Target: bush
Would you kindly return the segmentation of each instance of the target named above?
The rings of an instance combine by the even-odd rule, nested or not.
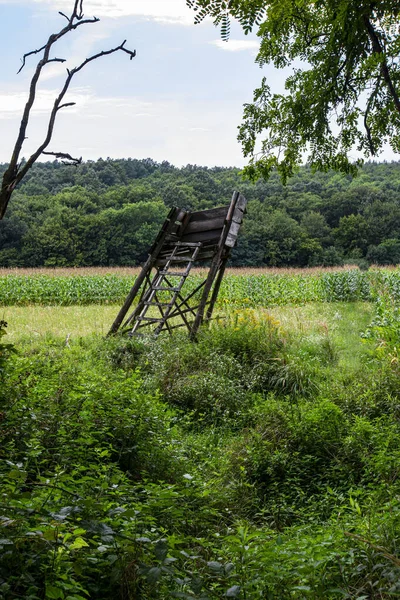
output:
[[[11,344],[4,343],[4,337],[6,334],[7,322],[3,320],[0,320],[0,381],[4,376],[5,370],[9,359],[14,352],[15,354],[15,347]]]
[[[223,319],[209,329],[203,329],[200,340],[203,347],[211,348],[216,352],[230,355],[244,363],[253,365],[257,361],[265,362],[275,357],[283,347],[287,337],[281,328],[280,323],[265,310],[244,309],[231,312]]]

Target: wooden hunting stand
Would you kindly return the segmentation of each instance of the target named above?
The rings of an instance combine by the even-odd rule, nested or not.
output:
[[[126,299],[110,330],[109,335],[115,334],[119,329],[131,336],[146,332],[157,336],[163,330],[170,332],[175,328],[186,326],[191,337],[195,336],[201,324],[210,320],[215,305],[225,269],[232,249],[235,245],[246,207],[247,200],[238,192],[234,192],[230,205],[207,210],[193,212],[172,208],[149,252],[149,256]],[[203,263],[209,263],[208,274],[202,282],[185,295],[184,285],[193,266]],[[130,316],[123,322],[132,304],[137,297],[139,297],[136,307]],[[148,310],[155,308],[148,317]]]

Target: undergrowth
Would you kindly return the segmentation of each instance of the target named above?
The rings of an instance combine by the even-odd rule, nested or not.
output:
[[[364,348],[359,364],[346,368],[338,341],[326,325],[312,332],[300,332],[284,326],[265,311],[242,310],[202,331],[196,344],[181,336],[133,339],[91,337],[69,340],[48,337],[45,341],[13,347],[5,344],[5,323],[0,326],[0,408],[1,430],[0,461],[0,598],[83,600],[201,598],[269,599],[386,599],[400,596],[400,446],[399,337],[398,314],[392,300],[382,297],[376,305],[377,314],[358,345]]]

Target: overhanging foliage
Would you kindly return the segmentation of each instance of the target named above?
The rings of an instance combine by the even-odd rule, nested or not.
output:
[[[292,174],[297,165],[305,160],[316,169],[326,170],[331,168],[348,173],[354,173],[361,160],[354,160],[355,152],[364,157],[377,156],[387,143],[397,153],[400,149],[400,100],[399,93],[400,67],[399,63],[400,43],[399,23],[400,5],[396,0],[286,0],[187,0],[187,4],[195,10],[197,23],[209,15],[220,26],[223,39],[229,36],[229,17],[238,20],[246,34],[255,29],[261,43],[257,59],[258,65],[273,64],[277,69],[292,68],[285,82],[286,94],[273,93],[265,77],[254,93],[253,103],[245,105],[243,122],[238,133],[244,154],[250,161],[245,171],[249,178],[268,177],[273,168],[277,168],[283,180]]]

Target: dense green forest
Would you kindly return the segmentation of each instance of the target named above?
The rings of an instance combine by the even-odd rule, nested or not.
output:
[[[209,168],[193,165],[177,168],[167,162],[157,163],[152,159],[99,160],[95,162],[86,162],[75,168],[56,162],[37,163],[15,192],[6,217],[0,224],[0,266],[7,267],[138,265],[146,256],[146,252],[169,208],[175,206],[196,210],[228,203],[234,189],[239,189],[249,200],[248,215],[232,263],[237,266],[332,266],[351,261],[360,263],[395,264],[400,262],[400,163],[367,163],[357,177],[333,173],[313,173],[305,166],[283,187],[276,173],[267,181],[259,181],[255,184],[243,181],[238,168]],[[0,176],[7,166],[0,165]]]

